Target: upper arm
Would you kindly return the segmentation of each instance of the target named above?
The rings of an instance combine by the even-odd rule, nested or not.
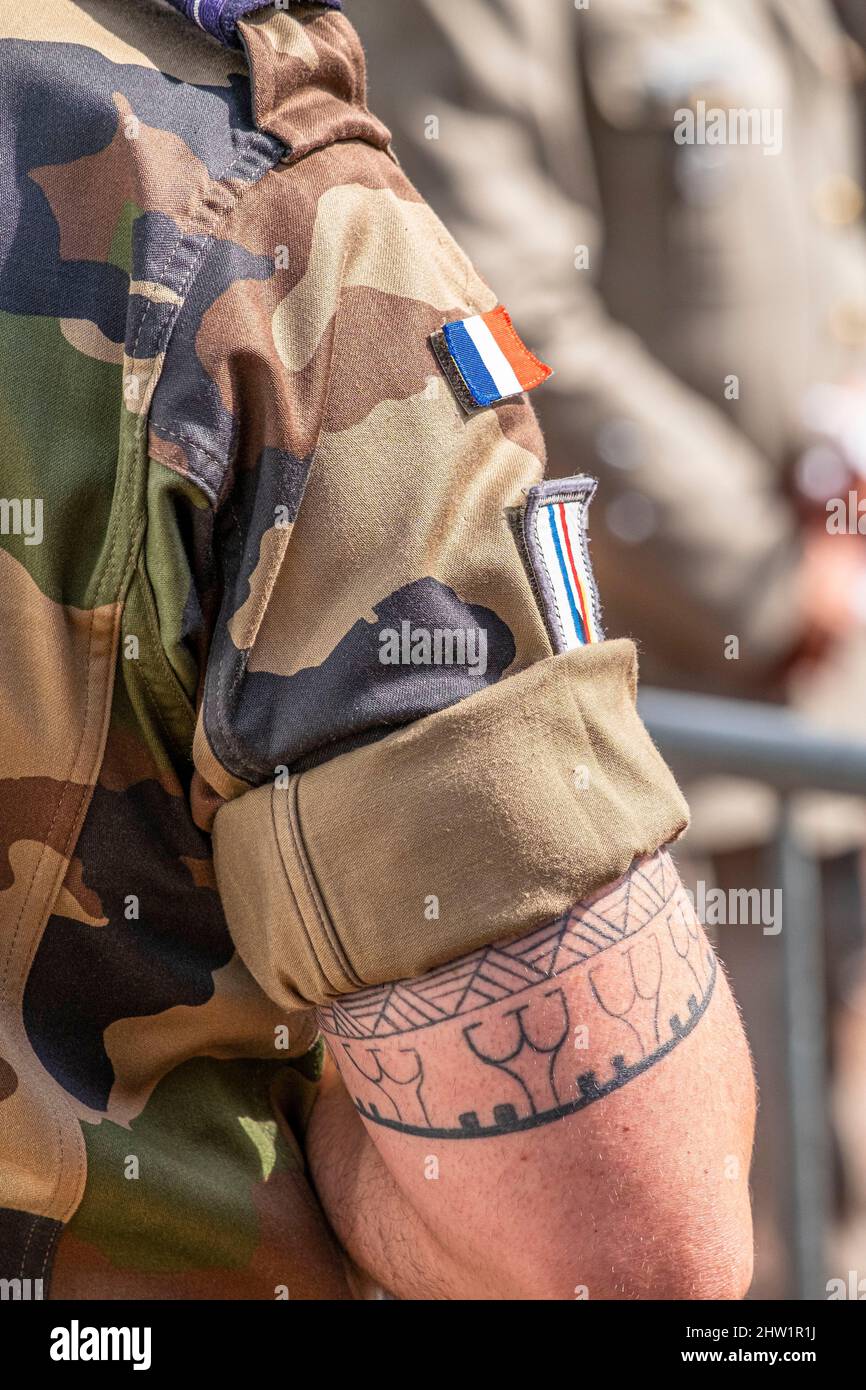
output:
[[[356,1259],[402,1297],[736,1297],[746,1292],[751,1264],[748,1173],[754,1115],[754,1091],[747,1048],[727,984],[666,853],[634,866],[626,876],[538,932],[476,953],[418,978],[363,992],[319,1012],[322,1029],[368,1137],[366,1154],[352,1104],[325,1096],[310,1135],[313,1172],[330,1217]]]
[[[682,798],[635,712],[635,650],[629,642],[602,640],[586,538],[587,479],[542,485],[543,453],[532,409],[522,396],[465,414],[431,349],[430,338],[445,323],[490,310],[496,299],[385,153],[345,135],[274,170],[242,199],[209,255],[150,420],[152,451],[177,471],[195,474],[213,505],[214,592],[206,595],[212,628],[194,741],[194,804],[201,824],[213,830],[217,881],[234,943],[257,982],[285,1013],[321,1005],[336,1019],[349,995],[437,970],[480,950],[513,975],[538,968],[498,942],[527,939],[681,833],[687,814]],[[466,1079],[468,1099],[438,1130],[452,1130],[472,1110],[489,1112],[495,1128],[533,1088],[488,1059],[520,1048],[521,1003],[509,1021],[472,1028],[459,1010],[444,1026],[434,1058]],[[573,990],[590,972],[556,968],[525,1016],[549,1040],[563,1025]],[[604,1062],[628,1053],[632,1027],[600,1009],[593,1030],[612,1032]],[[316,15],[305,36],[351,53],[340,20]],[[536,1151],[535,1129],[478,1140]],[[398,1060],[388,1068],[411,1088],[412,1050],[392,1043]],[[594,1102],[561,1122],[589,1123]],[[388,1129],[388,1143],[425,1142]],[[541,1078],[551,1056],[535,1049]],[[456,1141],[471,1163],[472,1139]]]

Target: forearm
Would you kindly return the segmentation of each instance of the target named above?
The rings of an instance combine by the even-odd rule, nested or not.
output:
[[[754,1101],[748,1054],[730,994],[669,860],[661,854],[547,928],[500,947],[492,946],[416,980],[362,992],[320,1012],[321,1025],[353,1101],[333,1086],[315,1113],[309,1142],[313,1171],[328,1213],[355,1260],[403,1297],[572,1298],[585,1289],[589,1297],[737,1297],[748,1284],[750,1253],[747,1183]]]

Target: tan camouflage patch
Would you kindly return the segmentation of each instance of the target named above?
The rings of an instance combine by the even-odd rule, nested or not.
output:
[[[24,1028],[20,1000],[39,924],[28,909],[28,903],[37,903],[41,920],[41,903],[48,896],[51,884],[62,878],[67,860],[43,843],[19,840],[8,851],[13,874],[12,886],[0,892],[0,922],[24,928],[0,943],[0,975],[7,993],[0,1015],[0,1052],[17,1074],[19,1085],[3,1100],[0,1116],[3,1138],[3,1205],[63,1221],[74,1210],[84,1186],[84,1145],[72,1104],[62,1088],[48,1075],[34,1053]]]
[[[70,862],[64,881],[60,889],[53,909],[55,913],[90,926],[106,926],[109,919],[104,915],[98,896],[87,887],[83,880],[81,862],[76,858]]]
[[[118,5],[115,0],[51,0],[50,4],[35,6],[28,0],[5,0],[0,17],[0,36],[42,42],[73,42],[92,48],[113,62],[134,64],[164,72],[191,83],[227,86],[230,74],[247,70],[242,54],[212,43],[206,45],[182,17],[168,10],[159,13],[156,23],[153,8],[142,4]]]
[[[303,25],[299,23],[296,17],[284,12],[273,12],[269,11],[259,15],[253,14],[245,23],[245,32],[260,32],[269,46],[277,53],[284,57],[297,58],[310,72],[319,65],[319,54]]]
[[[181,296],[167,286],[153,281],[135,280],[130,282],[129,295],[137,295],[148,299],[154,304],[163,303],[179,305],[183,302]]]
[[[292,527],[273,527],[264,533],[261,540],[258,564],[250,580],[250,594],[248,599],[236,612],[229,621],[229,633],[237,649],[252,648],[259,631],[273,586],[287,552]]]
[[[92,766],[93,746],[82,748],[77,758],[74,731],[82,729],[95,713],[88,705],[94,674],[110,660],[112,638],[119,611],[111,604],[91,611],[60,605],[45,597],[22,565],[6,551],[0,548],[0,657],[5,672],[15,672],[14,682],[8,682],[3,696],[4,736],[0,753],[0,776],[12,778],[47,776],[59,782],[88,780],[82,773]],[[27,633],[40,633],[39,643],[26,640]],[[39,729],[38,739],[33,736],[34,727]]]
[[[304,1054],[314,1042],[318,1032],[312,1012],[287,1015],[267,998],[236,954],[226,966],[214,972],[214,994],[206,1004],[195,1006],[176,1006],[157,1015],[119,1020],[106,1029],[105,1040],[116,1078],[109,1101],[108,1116],[117,1123],[127,1124],[141,1112],[154,1088],[168,1071],[186,1058],[205,1055],[219,1058],[246,1057],[279,1061]],[[277,1028],[285,1029],[286,1047],[276,1050]]]
[[[145,419],[150,406],[154,389],[164,361],[164,353],[159,353],[155,357],[146,358],[123,356],[123,394],[125,407],[130,414]]]
[[[401,402],[383,401],[356,427],[322,439],[278,584],[273,584],[248,663],[249,671],[265,670],[283,676],[322,663],[357,620],[373,621],[375,603],[420,575],[428,575],[453,588],[464,602],[490,606],[513,632],[517,649],[514,670],[549,654],[549,644],[520,559],[506,528],[504,507],[522,502],[522,488],[532,486],[541,476],[541,461],[504,437],[493,410],[464,422],[449,392],[442,390],[432,399],[423,393]],[[343,555],[339,571],[329,575],[329,601],[324,611],[320,604],[322,559],[319,517],[329,515],[331,552]],[[320,619],[313,627],[305,617],[318,606]],[[264,608],[265,592],[257,590],[257,607]]]
[[[89,357],[108,363],[121,364],[124,357],[123,344],[111,341],[92,321],[81,319],[59,319],[59,328],[67,342],[78,351]]]
[[[319,200],[308,271],[273,314],[273,331],[276,350],[287,371],[298,372],[310,359],[336,307],[336,298],[343,290],[362,285],[406,298],[421,300],[443,310],[465,301],[468,312],[483,312],[496,306],[496,296],[479,280],[427,205],[402,199],[390,189],[369,189],[359,184],[330,189]],[[418,255],[423,245],[426,255]]]

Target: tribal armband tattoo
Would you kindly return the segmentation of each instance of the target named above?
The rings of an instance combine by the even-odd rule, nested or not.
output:
[[[370,1122],[410,1134],[449,1139],[484,1138],[537,1127],[594,1104],[657,1064],[693,1031],[711,1001],[717,964],[669,856],[663,852],[633,867],[621,880],[547,925],[522,938],[483,948],[418,978],[363,990],[319,1011],[320,1024],[361,1115]],[[491,1095],[490,1105],[461,1104],[461,1095]],[[459,1076],[455,1076],[455,1055],[460,1058]]]

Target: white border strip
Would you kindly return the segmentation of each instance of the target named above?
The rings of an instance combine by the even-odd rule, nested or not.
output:
[[[464,320],[464,327],[471,338],[500,395],[504,397],[522,393],[523,389],[512,367],[481,316],[476,315]]]

